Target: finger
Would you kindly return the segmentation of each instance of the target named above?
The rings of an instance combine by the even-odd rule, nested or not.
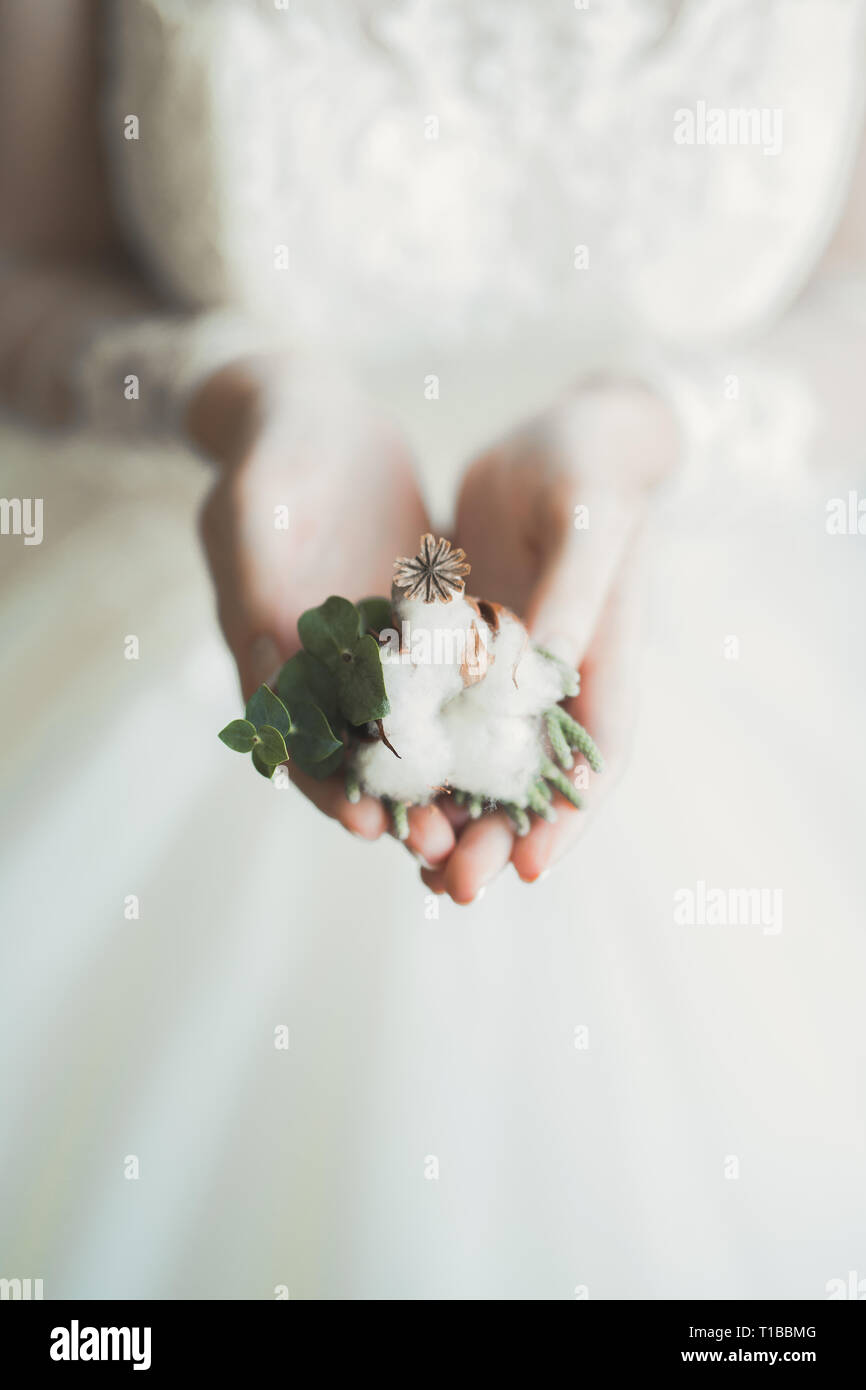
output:
[[[292,648],[292,634],[280,629],[279,583],[285,582],[284,549],[274,557],[274,536],[284,537],[271,526],[268,530],[265,507],[250,502],[248,480],[240,473],[220,477],[201,511],[199,530],[216,588],[219,622],[238,667],[244,699],[248,698],[259,685],[270,681]]]
[[[565,529],[549,555],[528,607],[527,625],[536,641],[549,647],[564,659],[580,666],[599,622],[600,616],[638,524],[640,515],[638,504],[597,490],[582,497],[581,504],[587,507],[585,529]]]
[[[420,873],[421,878],[424,884],[437,896],[444,895],[446,891],[444,870],[440,869],[429,869],[422,866]]]
[[[582,759],[572,776],[586,805],[580,810],[557,794],[552,802],[558,818],[552,823],[533,818],[529,835],[515,841],[511,862],[522,881],[533,882],[554,865],[573,847],[585,828],[588,818],[615,784],[623,763],[627,734],[630,727],[638,684],[635,667],[638,660],[643,568],[640,547],[636,545],[606,601],[598,627],[581,666],[581,689],[579,697],[566,705],[597,740],[605,760],[603,773],[591,774]]]
[[[289,778],[307,798],[325,815],[336,820],[352,833],[365,839],[376,840],[388,829],[388,817],[381,802],[369,796],[362,796],[357,803],[350,803],[346,797],[342,782],[338,777],[332,777],[321,780],[313,778],[288,764]]]
[[[596,798],[614,782],[624,759],[629,734],[633,725],[639,688],[646,606],[646,530],[641,528],[635,535],[628,555],[605,603],[598,626],[581,665],[581,689],[575,700],[566,703],[566,707],[590,732],[598,744],[604,759],[604,777],[592,780],[592,794]]]
[[[514,837],[508,817],[501,811],[469,823],[463,832],[443,871],[445,888],[455,902],[462,905],[470,904],[479,893],[507,864],[511,855]]]
[[[409,834],[406,845],[409,850],[431,866],[437,866],[447,859],[455,847],[456,837],[449,821],[439,806],[433,805],[411,807],[408,814]]]
[[[587,810],[579,810],[556,793],[551,803],[558,816],[554,823],[534,818],[528,835],[515,839],[511,857],[511,861],[520,879],[526,883],[534,882],[570,849],[581,833],[587,821]]]
[[[456,834],[466,825],[470,818],[468,808],[464,805],[458,805],[453,796],[447,795],[442,797],[439,803],[443,813],[448,820]]]

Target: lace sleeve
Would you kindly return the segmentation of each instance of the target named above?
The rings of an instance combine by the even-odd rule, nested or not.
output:
[[[229,2],[211,7],[184,0],[124,0],[124,5],[106,7],[107,33],[103,127],[118,219],[144,276],[173,310],[136,317],[94,314],[75,349],[74,392],[80,420],[125,433],[176,430],[191,392],[206,376],[237,357],[289,346],[288,335],[252,304],[243,281],[243,268],[250,260],[248,218],[238,216],[237,190],[255,181],[256,201],[268,208],[273,192],[267,178],[273,144],[272,134],[247,110],[242,130],[239,105],[255,105],[244,97],[255,84],[239,83],[238,74],[256,69],[258,28],[245,8]]]
[[[710,474],[738,489],[791,492],[812,490],[819,478],[843,486],[861,485],[864,470],[861,442],[866,432],[866,399],[860,385],[866,370],[866,274],[836,274],[819,276],[782,319],[750,343],[701,355],[637,353],[629,365],[634,374],[649,382],[672,408],[681,434],[681,466],[671,483],[680,495],[701,493]]]
[[[150,316],[92,324],[73,370],[73,389],[78,421],[125,435],[178,434],[190,396],[205,378],[233,360],[282,347],[263,327],[228,311],[217,311],[186,317]]]

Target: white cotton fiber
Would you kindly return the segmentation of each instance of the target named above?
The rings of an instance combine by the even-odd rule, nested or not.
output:
[[[473,622],[479,621],[475,608],[462,595],[455,595],[448,603],[440,602],[425,603],[422,598],[408,599],[400,590],[396,589],[391,592],[394,615],[414,628],[432,630],[437,629],[467,631]]]
[[[562,676],[555,664],[534,650],[522,625],[512,618],[502,617],[499,631],[491,645],[491,651],[495,659],[484,680],[466,690],[466,702],[479,710],[517,716],[537,714],[549,708],[562,698]]]
[[[511,802],[524,807],[530,786],[538,776],[543,753],[539,719],[485,716],[463,699],[458,697],[443,713],[442,719],[451,745],[450,783],[456,788],[497,801]]]
[[[545,749],[542,713],[562,700],[564,678],[559,666],[535,652],[521,623],[503,614],[496,635],[463,597],[430,604],[396,595],[394,605],[404,652],[395,656],[394,645],[383,651],[383,674],[391,710],[383,722],[384,732],[399,754],[399,759],[381,742],[361,745],[356,755],[356,767],[362,787],[371,795],[415,803],[429,802],[444,785],[493,800],[526,806],[528,791],[538,776]],[[465,665],[467,633],[471,641],[473,625],[488,656],[474,671]]]
[[[382,742],[363,745],[357,754],[356,766],[362,785],[371,794],[400,800],[427,801],[446,783],[451,754],[450,747],[441,725],[440,707],[462,686],[458,672],[429,665],[416,665],[396,659],[383,661],[383,675],[391,709],[383,721],[384,732],[398,754],[399,758]]]
[[[356,767],[363,789],[373,796],[423,803],[433,798],[446,784],[451,758],[451,749],[438,716],[433,715],[427,722],[418,722],[414,728],[407,725],[392,726],[388,733],[389,739],[399,754],[399,759],[381,742],[362,744],[356,756]]]
[[[389,647],[382,650],[382,667],[386,691],[393,710],[399,710],[411,702],[427,704],[439,707],[463,689],[463,682],[458,664],[425,660],[413,660],[412,651],[392,652]]]

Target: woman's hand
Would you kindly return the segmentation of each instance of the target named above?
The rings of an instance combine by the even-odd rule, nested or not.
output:
[[[642,386],[627,383],[587,387],[478,460],[468,470],[459,500],[455,538],[473,564],[468,587],[474,595],[502,602],[524,618],[534,638],[581,668],[581,692],[566,708],[594,737],[606,761],[602,777],[591,776],[586,802],[590,808],[617,773],[630,723],[640,590],[639,537],[651,492],[676,463],[677,441],[673,420],[663,403]],[[517,838],[504,812],[471,821],[449,806],[447,811],[459,837],[447,864],[421,875],[432,891],[449,893],[456,902],[468,903],[510,860],[523,881],[535,881],[573,845],[588,817],[557,794],[555,824],[533,817],[529,835]]]
[[[222,466],[201,514],[201,533],[215,587],[220,624],[237,663],[244,698],[273,677],[281,664],[298,649],[297,619],[331,592],[355,599],[389,591],[394,556],[415,553],[418,537],[429,527],[407,449],[393,428],[379,419],[348,385],[286,358],[265,358],[227,367],[206,381],[189,405],[188,430],[193,441]],[[290,777],[321,810],[364,838],[376,838],[389,828],[382,803],[368,796],[350,805],[339,777],[318,781],[290,768]],[[441,863],[454,846],[454,834],[446,817],[437,807],[412,811],[408,847],[430,864]]]

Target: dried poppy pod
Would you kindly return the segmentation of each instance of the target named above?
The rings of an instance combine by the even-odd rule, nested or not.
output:
[[[436,541],[430,532],[422,536],[418,554],[411,558],[397,558],[394,567],[394,586],[409,599],[422,598],[424,602],[449,602],[454,594],[462,594],[465,586],[465,579],[471,568],[462,549],[452,550],[451,542],[443,537]]]

